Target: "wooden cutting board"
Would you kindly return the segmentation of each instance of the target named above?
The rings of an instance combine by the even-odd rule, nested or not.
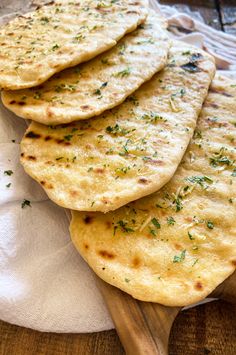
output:
[[[215,301],[180,313],[173,325],[170,336],[169,347],[169,355],[236,355],[236,307],[222,301]],[[90,334],[63,334],[43,333],[13,325],[0,321],[0,355],[86,355],[123,355],[124,351],[115,330]]]

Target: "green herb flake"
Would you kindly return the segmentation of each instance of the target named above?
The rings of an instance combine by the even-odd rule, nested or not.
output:
[[[5,186],[8,188],[10,188],[11,184],[12,183],[9,183]]]
[[[67,135],[63,137],[65,139],[63,140],[70,141],[72,139],[73,135],[69,134],[70,135]]]
[[[101,93],[101,90],[99,89],[96,90],[92,93],[95,95],[99,95],[100,97]]]
[[[13,172],[12,170],[6,170],[5,172],[4,170],[4,175],[6,175],[10,176],[14,173]]]
[[[56,45],[53,45],[52,50],[53,51],[54,51],[60,47],[58,44],[54,44]]]
[[[124,77],[129,76],[131,72],[131,68],[128,68],[115,74],[112,76],[118,77],[119,77],[119,76],[123,78]]]
[[[125,135],[131,132],[131,130],[128,130],[119,126],[117,123],[115,126],[110,126],[106,127],[106,132],[112,135]]]
[[[185,260],[186,250],[183,250],[180,255],[175,255],[173,259],[173,263],[179,263]]]
[[[28,200],[24,199],[22,203],[21,202],[21,207],[22,209],[26,207],[27,206],[31,207],[31,202]]]
[[[223,165],[232,166],[234,162],[234,161],[230,159],[224,154],[226,148],[222,147],[219,152],[213,153],[215,154],[211,157],[210,158],[210,165],[215,168],[216,167],[221,166],[219,165]]]
[[[197,259],[193,262],[192,267],[196,265],[196,263],[200,260],[198,259]]]
[[[161,227],[161,226],[157,219],[156,218],[152,218],[152,220],[151,221],[154,226],[158,229],[162,228]]]
[[[205,183],[212,184],[213,182],[213,181],[210,177],[206,176],[194,176],[186,178],[186,180],[192,183],[200,185],[201,187],[205,187]]]
[[[207,221],[207,226],[209,229],[213,229],[214,227],[214,223],[210,221]]]
[[[167,217],[167,224],[170,225],[174,225],[176,221],[174,219],[171,215],[170,217]]]
[[[155,238],[157,236],[156,231],[153,229],[149,227],[149,230],[150,234],[154,236]]]
[[[49,18],[47,17],[42,17],[41,19],[40,17],[40,22],[44,25],[47,23],[49,23]]]
[[[151,112],[149,114],[145,114],[141,116],[141,120],[142,119],[148,122],[149,123],[154,123],[154,124],[158,122],[159,121],[165,122],[168,120],[166,119],[162,116],[161,116],[158,114]]]
[[[189,232],[188,231],[188,236],[190,240],[195,240],[195,239],[191,233]]]
[[[183,199],[179,196],[177,196],[174,200],[173,202],[175,206],[175,211],[178,212],[183,209],[182,200]]]
[[[128,166],[126,167],[124,167],[115,169],[115,172],[118,174],[122,173],[123,174],[127,174],[127,173],[130,169],[130,167]]]
[[[190,55],[192,53],[189,51],[184,51],[186,52],[182,52],[182,55]]]
[[[121,220],[119,221],[118,221],[116,225],[114,227],[114,231],[113,235],[115,235],[117,229],[120,228],[122,232],[128,233],[133,232],[134,232],[134,229],[129,227],[127,222],[122,220]]]

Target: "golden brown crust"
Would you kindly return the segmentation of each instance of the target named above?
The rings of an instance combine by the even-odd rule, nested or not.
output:
[[[215,71],[215,66],[212,58],[204,52],[194,47],[176,42],[170,51],[170,56],[168,64],[162,72],[156,75],[147,83],[142,86],[137,92],[118,107],[106,112],[97,118],[54,127],[49,127],[34,123],[30,125],[21,144],[21,148],[24,155],[21,160],[26,172],[39,182],[43,180],[53,185],[54,189],[49,190],[44,186],[45,190],[51,199],[58,204],[71,209],[106,212],[116,209],[129,202],[154,192],[167,183],[174,173],[183,155],[192,135],[200,109]],[[36,161],[27,160],[27,156],[36,156]]]
[[[163,28],[164,24],[163,18],[150,11],[147,21],[139,29],[124,37],[118,44],[109,51],[84,64],[66,70],[54,76],[43,84],[35,88],[13,91],[2,91],[2,100],[4,105],[20,117],[26,118],[45,124],[55,124],[69,123],[76,120],[85,119],[98,115],[105,111],[114,107],[121,103],[142,84],[163,68],[166,63],[168,52],[170,45],[170,41],[166,32]]]
[[[235,118],[236,104],[236,82],[222,77],[217,77],[213,82],[201,113],[194,136],[173,178],[158,192],[107,214],[74,212],[70,229],[73,242],[83,257],[99,276],[109,283],[127,292],[137,299],[159,303],[170,306],[185,306],[204,299],[209,294],[236,269],[236,166],[236,122]],[[114,258],[106,258],[97,252],[102,248]],[[82,244],[87,243],[87,248],[83,249]],[[87,217],[90,221],[89,225],[85,223]]]
[[[121,37],[135,29],[137,25],[143,22],[147,15],[147,0],[134,1],[120,0],[116,2],[109,0],[100,1],[94,0],[73,1],[63,0],[57,0],[33,12],[21,15],[1,28],[0,33],[0,46],[1,50],[0,61],[0,87],[9,90],[16,90],[35,86],[45,81],[54,74],[64,69],[86,61],[107,50],[114,46]]]

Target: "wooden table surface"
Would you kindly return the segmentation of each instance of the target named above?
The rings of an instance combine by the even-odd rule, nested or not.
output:
[[[236,355],[236,305],[231,305],[221,301],[216,301],[183,312],[178,316],[173,326],[170,337],[169,354],[172,355]],[[0,355],[78,355],[113,355],[125,354],[115,330],[90,334],[62,334],[42,333],[10,324],[0,321]],[[201,13],[206,23],[217,29],[236,35],[236,0],[187,0],[183,1],[169,0],[170,1],[159,1],[164,4],[177,4],[180,9],[184,10],[186,6]]]

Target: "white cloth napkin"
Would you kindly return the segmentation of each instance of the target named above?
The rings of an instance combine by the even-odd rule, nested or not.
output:
[[[39,185],[25,174],[19,162],[19,143],[26,128],[25,121],[15,116],[0,105],[0,319],[19,325],[43,331],[60,332],[91,332],[111,329],[113,325],[100,294],[96,287],[93,274],[74,248],[71,242],[68,229],[69,225],[68,218],[64,209],[57,206],[49,200]],[[207,26],[177,13],[173,8],[162,8],[167,15],[171,17],[169,24],[178,23],[178,32],[175,27],[170,27],[175,35],[183,40],[205,47],[210,51],[210,34],[212,30]],[[29,7],[29,0],[2,0],[0,6],[0,12],[5,15],[3,20],[9,19],[12,12],[26,11]],[[230,36],[217,32],[217,42],[221,42],[225,49],[225,60],[229,69],[233,64],[231,55],[235,50],[235,44]],[[196,28],[200,34],[184,37],[180,30],[182,26],[189,26],[189,22],[192,29]],[[24,200],[30,201],[31,206],[21,207]]]

